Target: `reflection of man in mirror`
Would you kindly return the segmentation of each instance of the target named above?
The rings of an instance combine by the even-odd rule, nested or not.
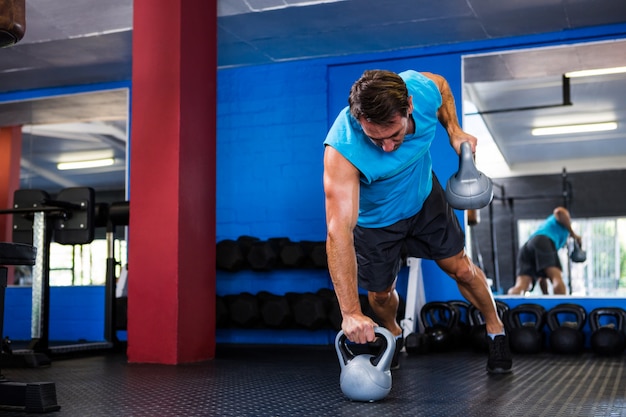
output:
[[[562,278],[562,267],[557,251],[566,245],[568,237],[572,236],[581,246],[581,237],[572,230],[570,214],[564,207],[556,207],[553,212],[538,228],[521,248],[518,255],[516,284],[508,290],[508,294],[514,295],[518,294],[522,295],[527,291],[532,291],[538,279],[543,293],[548,295],[546,279],[551,281],[554,295],[566,295],[566,287]]]

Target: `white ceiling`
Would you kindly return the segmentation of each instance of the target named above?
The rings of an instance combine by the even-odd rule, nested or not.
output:
[[[279,62],[301,59],[357,54],[551,32],[626,22],[626,0],[512,0],[497,2],[490,0],[441,0],[436,2],[396,0],[350,0],[319,3],[302,0],[218,0],[218,66],[222,68]],[[0,94],[11,94],[29,90],[97,83],[111,83],[130,80],[132,60],[132,0],[110,0],[103,2],[88,0],[26,0],[26,35],[16,46],[0,49]],[[123,164],[106,172],[84,173],[57,172],[54,163],[61,158],[78,157],[81,152],[109,152],[123,157],[127,107],[125,91],[86,94],[79,97],[63,97],[0,103],[0,125],[35,124],[25,134],[23,161],[24,186],[54,190],[73,184],[94,186],[98,189],[123,188]],[[569,139],[564,137],[558,144],[532,143],[523,131],[547,115],[558,117],[574,116],[578,119],[611,108],[624,126],[624,81],[618,77],[591,85],[589,80],[571,82],[572,107],[485,114],[486,123],[513,172],[527,173],[549,165],[553,167],[566,162],[571,171],[588,165],[605,170],[607,153],[619,161],[626,153],[619,145],[624,142],[624,132],[620,130],[614,138]],[[571,65],[575,55],[578,65],[589,62],[598,63],[609,57],[626,57],[626,53],[609,47],[590,60],[571,50],[477,57],[466,60],[465,74],[481,74],[473,79],[465,92],[482,111],[560,103],[560,72]],[[85,135],[51,133],[43,124],[62,123],[69,129],[69,124],[95,122],[79,125]],[[509,71],[508,78],[489,78],[493,74],[501,74]]]

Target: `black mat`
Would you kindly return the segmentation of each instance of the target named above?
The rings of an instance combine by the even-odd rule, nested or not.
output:
[[[131,416],[165,417],[170,416],[440,416],[498,416],[626,416],[626,363],[624,355],[616,358],[599,358],[589,352],[574,357],[560,356],[546,352],[537,355],[515,356],[514,374],[501,376],[490,376],[485,371],[486,357],[473,352],[460,352],[401,357],[401,370],[393,371],[393,390],[383,401],[376,403],[352,403],[342,395],[339,385],[340,367],[333,347],[219,346],[216,360],[201,363],[175,366],[138,364],[128,364],[123,353],[54,361],[50,367],[32,369],[7,369],[3,371],[7,378],[22,382],[51,381],[56,383],[58,401],[62,410],[47,415],[62,417]],[[7,417],[27,415],[22,412],[0,412]]]

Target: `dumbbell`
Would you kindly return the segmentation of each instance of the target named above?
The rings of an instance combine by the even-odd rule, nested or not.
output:
[[[258,240],[260,241],[251,242],[247,257],[247,261],[253,271],[268,271],[282,267],[279,256],[282,246],[290,242],[290,239],[285,237],[281,237],[279,238],[271,238],[264,241]]]
[[[289,328],[293,323],[293,317],[289,303],[286,297],[278,295],[266,291],[262,291],[256,294],[259,301],[259,308],[262,321],[267,326],[273,328]]]
[[[319,242],[309,242],[309,259],[313,268],[317,268],[324,269],[328,268],[328,259],[326,256],[326,241],[321,241]]]
[[[291,308],[295,324],[304,328],[313,330],[320,329],[329,325],[327,313],[324,299],[318,295],[311,292],[300,293],[288,292],[286,296]]]
[[[342,315],[340,309],[339,303],[335,293],[332,289],[327,288],[323,288],[318,290],[316,294],[322,298],[325,302],[327,314],[327,318],[330,324],[331,328],[337,331],[341,330],[342,319]]]
[[[283,266],[287,268],[302,268],[307,266],[308,254],[303,246],[301,242],[289,242],[284,244],[281,248],[279,255],[280,261]]]
[[[224,299],[228,308],[230,320],[233,325],[244,328],[252,328],[260,324],[260,313],[258,300],[256,296],[248,292],[244,292],[236,295],[228,295],[224,296]]]
[[[216,328],[228,328],[230,319],[229,314],[228,308],[224,298],[220,296],[216,296]]]
[[[247,263],[243,254],[239,243],[235,240],[229,239],[219,241],[216,245],[216,265],[218,269],[234,272],[243,269]]]

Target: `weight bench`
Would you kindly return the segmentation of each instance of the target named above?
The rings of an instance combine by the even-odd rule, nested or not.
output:
[[[49,382],[22,383],[8,381],[1,373],[1,362],[0,364],[0,408],[22,410],[31,413],[45,413],[59,410],[61,406],[57,404],[55,383]],[[33,245],[14,243],[0,242],[0,338],[3,333],[5,292],[7,285],[7,270],[6,265],[35,265],[36,249]]]

